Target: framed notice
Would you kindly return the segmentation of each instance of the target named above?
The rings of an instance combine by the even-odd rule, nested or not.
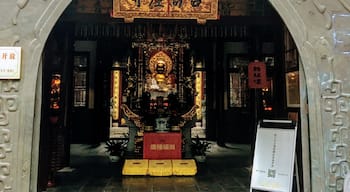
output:
[[[295,122],[290,120],[264,120],[258,124],[255,147],[250,189],[250,191],[257,190],[276,192],[292,192],[293,176],[294,164],[295,148],[297,128]]]
[[[21,47],[0,47],[0,79],[20,79],[21,59]]]

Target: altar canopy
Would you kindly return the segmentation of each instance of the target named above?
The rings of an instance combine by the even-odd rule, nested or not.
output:
[[[117,18],[124,18],[125,22],[133,22],[134,18],[139,18],[178,19],[196,19],[198,23],[204,23],[208,20],[218,20],[218,0],[113,0],[113,8],[112,17]]]

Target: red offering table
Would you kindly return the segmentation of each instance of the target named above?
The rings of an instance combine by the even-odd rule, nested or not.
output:
[[[182,136],[180,132],[175,132],[177,133],[171,132],[173,133],[144,133],[143,144],[143,158],[146,159],[181,159],[181,152]]]

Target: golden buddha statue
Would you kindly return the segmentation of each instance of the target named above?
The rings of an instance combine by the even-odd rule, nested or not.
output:
[[[151,73],[151,77],[146,75],[147,80],[146,81],[148,85],[146,86],[148,87],[152,90],[163,91],[170,91],[168,90],[174,87],[171,83],[174,83],[174,80],[169,78],[174,78],[172,74],[169,74],[171,73],[173,64],[171,59],[169,55],[162,51],[158,51],[151,57],[149,63],[149,68]]]

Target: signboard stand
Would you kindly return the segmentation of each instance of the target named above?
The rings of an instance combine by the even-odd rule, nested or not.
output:
[[[252,173],[251,179],[250,192],[254,191],[287,192],[291,192],[293,184],[293,174],[295,163],[295,151],[297,127],[295,122],[290,120],[262,120],[257,127],[257,132],[254,153]]]

